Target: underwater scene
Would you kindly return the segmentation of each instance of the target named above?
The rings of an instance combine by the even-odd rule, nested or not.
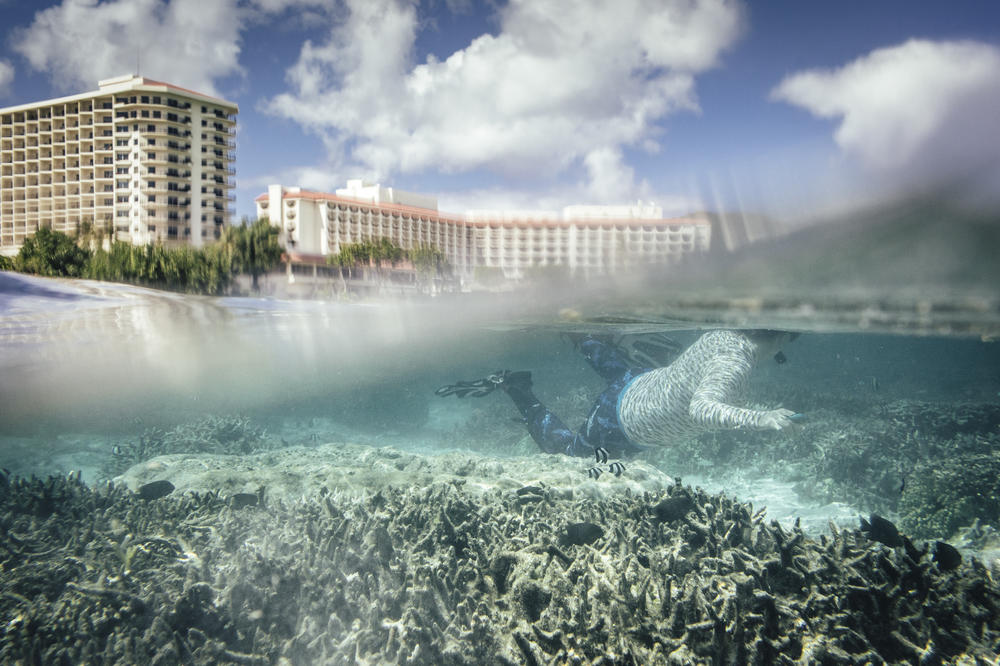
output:
[[[828,227],[678,271],[511,293],[456,294],[394,302],[335,302],[189,296],[109,283],[0,275],[0,662],[24,664],[396,664],[763,664],[996,663],[1000,645],[1000,327],[995,218],[968,217],[948,228],[893,214],[887,223],[833,234]]]

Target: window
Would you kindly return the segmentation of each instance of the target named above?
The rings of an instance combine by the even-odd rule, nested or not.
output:
[[[148,145],[151,146],[155,146],[156,144],[156,140],[151,138],[151,139],[148,140]]]
[[[161,117],[161,112],[159,111],[153,111],[152,113],[152,117],[155,119],[160,119]]]
[[[159,104],[161,103],[161,99],[159,96],[156,96],[152,97],[152,103],[155,104]]]
[[[154,125],[148,125],[147,127],[147,131],[151,133],[155,132],[156,130],[156,126]]]
[[[142,96],[141,99],[141,103],[146,104],[150,103],[149,102],[149,97],[147,96]]]
[[[152,152],[148,153],[147,154],[148,159],[153,160],[157,159],[156,158],[156,154]]]
[[[151,195],[153,194],[149,195],[148,195],[147,199],[149,203],[154,203],[156,202],[156,198],[155,195]]]

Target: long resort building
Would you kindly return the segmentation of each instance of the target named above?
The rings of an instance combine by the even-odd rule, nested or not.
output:
[[[100,81],[97,91],[0,109],[0,253],[13,255],[40,226],[73,234],[89,225],[109,237],[138,244],[161,242],[168,245],[200,245],[218,238],[232,216],[237,104],[148,78],[129,75]]]
[[[684,256],[709,250],[711,223],[706,214],[664,219],[660,207],[650,204],[615,206],[568,206],[561,212],[478,210],[459,215],[439,213],[435,197],[396,190],[358,180],[349,180],[346,187],[331,194],[274,185],[256,199],[257,217],[268,217],[280,230],[280,238],[292,259],[307,262],[338,254],[344,245],[384,238],[405,249],[427,246],[439,249],[459,277],[467,283],[482,268],[500,272],[509,280],[521,280],[539,267],[561,266],[572,275],[582,277],[605,274],[624,267],[675,263]]]

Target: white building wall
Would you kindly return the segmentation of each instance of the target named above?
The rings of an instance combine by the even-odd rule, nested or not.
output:
[[[486,210],[453,219],[429,208],[401,207],[396,204],[375,204],[374,198],[388,196],[387,192],[375,192],[376,184],[346,188],[355,194],[370,189],[371,199],[351,198],[314,193],[272,184],[257,203],[258,216],[267,215],[282,232],[282,242],[291,239],[297,252],[321,255],[336,254],[343,244],[386,238],[406,249],[429,244],[441,250],[460,276],[470,277],[478,266],[499,268],[507,278],[522,279],[533,267],[564,266],[574,275],[588,276],[615,270],[631,264],[671,263],[690,253],[708,251],[711,227],[705,217],[676,220],[636,217],[661,210],[652,205],[567,207],[562,215],[548,211],[534,211],[534,220],[526,219],[525,210],[493,215]],[[582,216],[577,219],[564,217],[575,210]]]

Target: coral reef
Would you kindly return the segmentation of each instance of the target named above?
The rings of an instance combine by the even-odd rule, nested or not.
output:
[[[154,428],[147,429],[135,439],[115,446],[112,451],[112,456],[101,469],[102,478],[108,479],[119,475],[133,465],[160,455],[186,453],[247,454],[273,448],[273,444],[267,440],[265,430],[252,423],[247,417],[239,416],[220,417],[210,416],[195,422],[182,425],[169,430]]]
[[[599,501],[570,497],[539,484],[472,494],[456,481],[417,487],[390,486],[363,497],[345,497],[332,490],[295,503],[261,497],[254,504],[215,494],[175,493],[148,501],[119,486],[86,487],[77,477],[46,480],[0,479],[0,563],[4,572],[0,594],[0,661],[7,663],[178,663],[217,664],[379,663],[448,664],[489,663],[846,663],[986,661],[1000,652],[1000,591],[988,571],[972,559],[944,572],[926,550],[873,543],[857,530],[836,530],[818,540],[769,522],[749,505],[676,484],[656,493],[616,493]]]
[[[947,538],[977,518],[985,522],[997,520],[996,504],[978,494],[996,487],[996,482],[988,479],[988,456],[1000,447],[1000,406],[984,404],[944,404],[906,400],[863,405],[847,402],[858,411],[845,412],[825,406],[809,412],[802,427],[786,432],[721,431],[706,434],[686,445],[653,450],[644,456],[654,465],[685,474],[735,469],[754,470],[765,476],[779,472],[784,478],[797,482],[800,494],[822,502],[841,501],[868,511],[902,515],[904,525],[920,538]]]
[[[929,538],[939,535],[952,535],[961,527],[969,526],[978,521],[995,525],[1000,519],[1000,452],[983,454],[959,455],[948,458],[923,462],[915,468],[899,506],[902,527],[918,537]]]

